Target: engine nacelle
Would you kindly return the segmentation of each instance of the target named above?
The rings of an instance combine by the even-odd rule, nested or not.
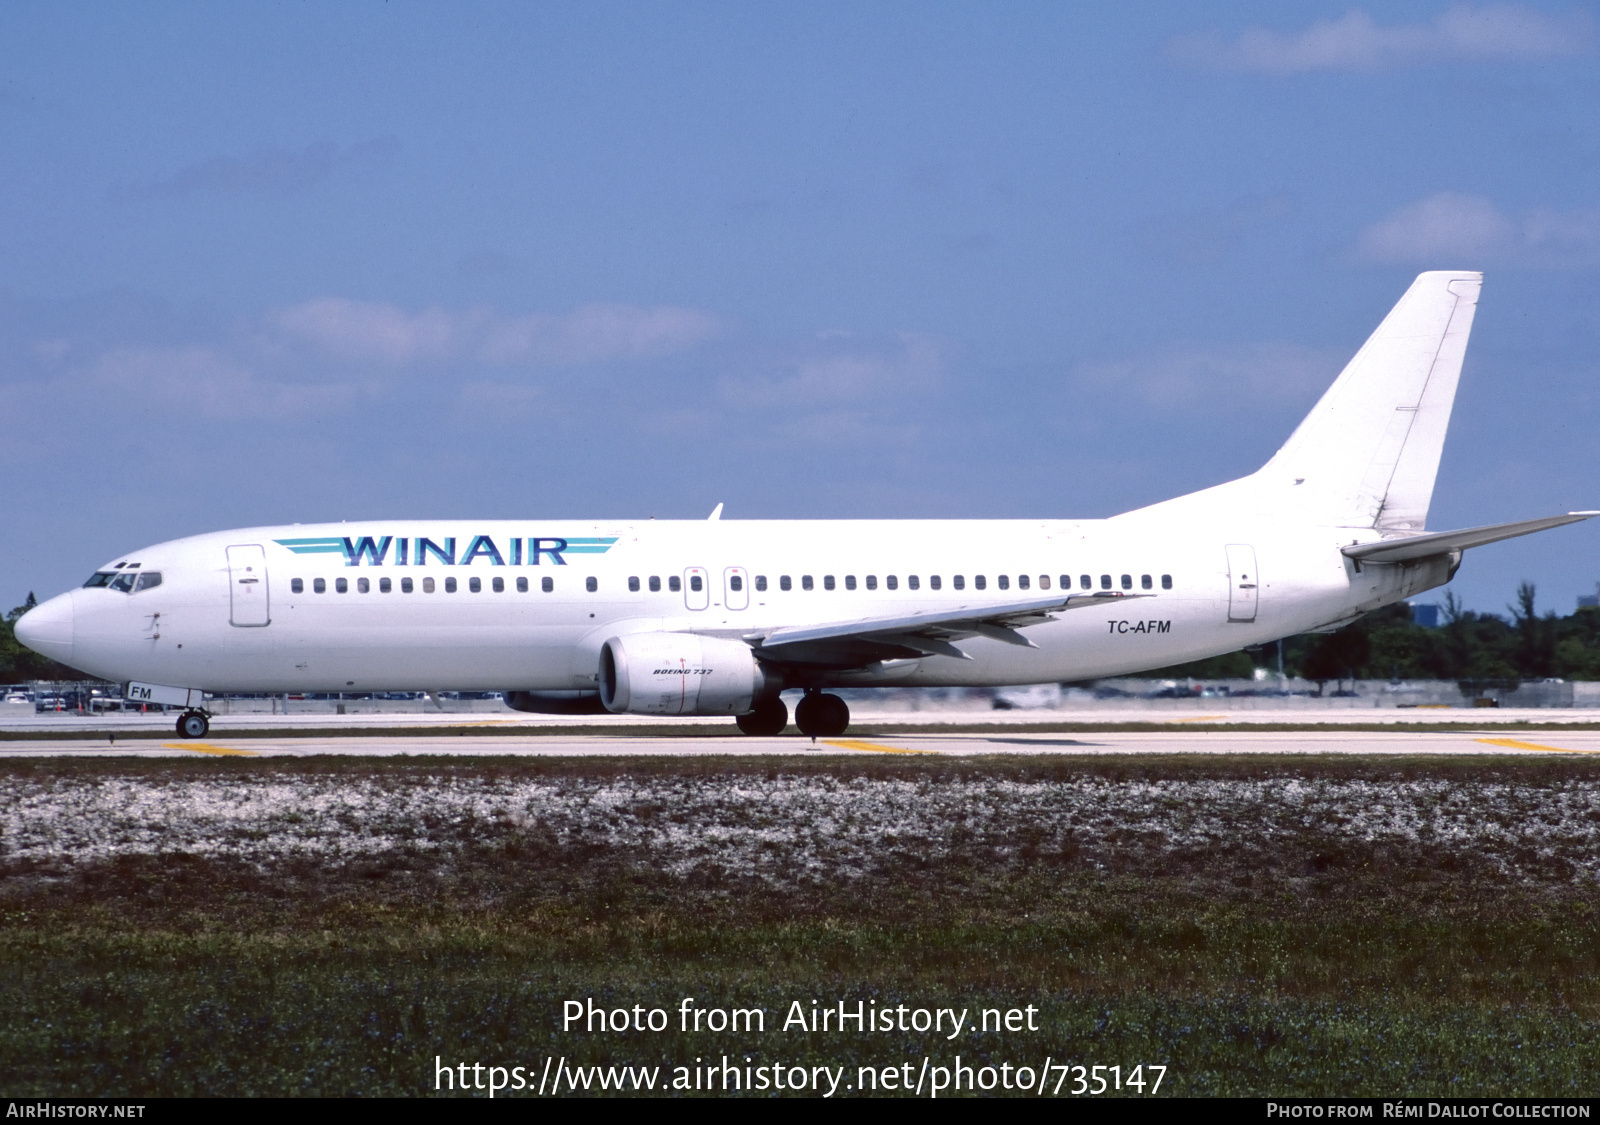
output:
[[[749,646],[742,642],[680,633],[655,632],[610,638],[601,649],[599,668],[600,701],[610,712],[664,715],[738,715],[750,712],[754,699],[781,686],[755,658]]]

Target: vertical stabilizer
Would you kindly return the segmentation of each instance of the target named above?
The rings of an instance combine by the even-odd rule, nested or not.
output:
[[[1481,282],[1478,272],[1440,271],[1421,274],[1277,454],[1254,477],[1264,496],[1289,503],[1296,512],[1335,525],[1413,532],[1423,531]]]

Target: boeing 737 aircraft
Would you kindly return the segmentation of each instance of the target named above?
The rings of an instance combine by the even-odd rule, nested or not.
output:
[[[645,521],[397,521],[256,528],[203,535],[148,547],[107,562],[81,588],[46,601],[18,621],[15,635],[34,651],[125,686],[127,699],[181,705],[180,735],[201,738],[208,730],[205,693],[504,689],[511,706],[525,711],[734,716],[747,734],[776,735],[789,720],[781,689],[804,689],[794,717],[802,734],[836,736],[848,727],[848,707],[827,687],[1003,685],[1077,680],[1139,672],[1345,624],[1370,611],[1450,581],[1466,549],[1599,515],[1586,511],[1460,531],[1426,533],[1426,518],[1482,276],[1471,272],[1422,273],[1278,453],[1253,475],[1108,519],[956,521],[721,521]]]

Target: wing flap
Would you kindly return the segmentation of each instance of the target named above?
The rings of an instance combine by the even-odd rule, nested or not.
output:
[[[1558,516],[1546,517],[1448,532],[1437,533],[1346,547],[1341,550],[1344,555],[1361,562],[1384,563],[1399,563],[1458,551],[1581,521],[1600,515],[1598,511],[1580,511]]]

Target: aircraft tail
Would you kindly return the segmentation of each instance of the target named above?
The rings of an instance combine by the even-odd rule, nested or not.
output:
[[[1420,275],[1277,454],[1254,477],[1267,494],[1284,497],[1296,511],[1321,517],[1329,524],[1416,533],[1424,528],[1482,278],[1480,272],[1440,271]]]
[[[1330,526],[1379,529],[1403,534],[1423,532],[1480,286],[1480,272],[1440,271],[1420,275],[1274,457],[1253,475],[1125,514],[1122,518],[1176,517],[1207,518],[1253,512],[1260,518],[1284,518]]]

